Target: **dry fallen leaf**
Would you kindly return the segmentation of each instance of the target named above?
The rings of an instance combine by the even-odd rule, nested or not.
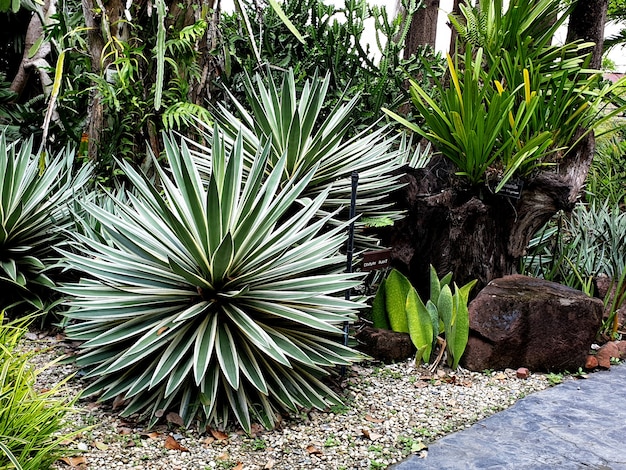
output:
[[[210,428],[210,432],[212,436],[216,439],[220,441],[226,440],[228,439],[228,435],[225,433],[221,431]]]
[[[372,440],[373,441],[377,440],[384,436],[381,435],[381,434],[373,432],[366,428],[362,428],[362,434],[368,439]]]
[[[184,422],[181,416],[178,414],[174,412],[168,412],[166,416],[166,420],[170,423],[175,424],[180,427],[184,427]]]
[[[253,423],[251,426],[251,435],[254,437],[258,436],[260,434],[264,431],[264,427],[261,425],[257,423]]]
[[[217,460],[224,461],[226,461],[230,459],[230,457],[228,453],[225,452],[217,456]]]
[[[122,426],[117,428],[117,433],[121,435],[127,435],[132,433],[132,429],[131,428]]]
[[[166,439],[166,440],[164,445],[166,449],[171,450],[177,450],[183,452],[189,452],[189,449],[186,448],[179,443],[174,437],[170,436],[169,435]]]
[[[267,462],[263,468],[263,470],[270,470],[274,467],[275,463],[275,460],[271,458],[267,461]]]
[[[78,457],[63,457],[59,459],[61,461],[67,465],[71,467],[78,467],[82,465],[86,465],[87,461],[85,457],[80,456]]]
[[[216,439],[214,437],[210,436],[203,440],[204,445],[211,445]]]
[[[310,455],[318,454],[322,454],[323,452],[319,449],[313,445],[308,445],[306,448],[307,453]]]
[[[383,423],[385,419],[375,418],[370,415],[368,413],[365,417],[365,420],[370,422],[377,423]]]
[[[108,450],[109,446],[102,442],[96,441],[91,445],[96,448],[100,450],[104,451]]]
[[[120,407],[124,405],[125,403],[124,395],[122,394],[118,395],[118,397],[117,395],[112,404],[112,409],[115,410]]]
[[[159,336],[169,328],[170,327],[165,326],[163,327],[161,327],[157,332],[157,336]]]
[[[236,466],[232,469],[235,470],[243,470],[243,464],[242,462],[238,462]]]

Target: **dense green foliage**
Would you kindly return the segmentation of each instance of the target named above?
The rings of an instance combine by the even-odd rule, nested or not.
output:
[[[66,393],[63,389],[67,379],[57,384],[51,390],[39,390],[35,383],[38,372],[27,362],[35,352],[22,352],[18,343],[27,330],[28,322],[27,318],[11,322],[6,322],[3,314],[0,314],[0,468],[7,469],[11,468],[27,470],[44,470],[50,468],[57,459],[64,454],[63,442],[82,430],[75,430],[69,434],[62,434],[67,414],[71,411],[76,398],[62,398]]]
[[[274,5],[242,1],[238,13],[216,15],[209,9],[191,4],[187,10],[175,2],[158,1],[155,13],[143,3],[131,2],[124,14],[123,25],[107,24],[107,15],[102,15],[104,47],[97,66],[92,63],[89,38],[81,3],[74,0],[62,0],[46,25],[46,36],[42,43],[52,47],[47,62],[57,72],[54,85],[59,95],[53,100],[49,91],[30,88],[15,102],[3,108],[0,94],[0,125],[20,125],[22,133],[42,138],[41,121],[46,111],[52,111],[47,143],[51,150],[68,143],[78,146],[82,139],[98,140],[97,173],[106,185],[122,174],[116,167],[115,158],[123,158],[138,164],[149,165],[148,146],[156,154],[161,153],[160,130],[176,129],[194,138],[194,129],[189,124],[196,118],[210,123],[212,107],[217,104],[230,107],[229,93],[241,102],[245,101],[245,77],[268,68],[284,70],[292,68],[298,90],[318,73],[329,77],[327,96],[322,113],[326,113],[349,96],[361,95],[351,115],[350,135],[358,134],[379,120],[381,105],[396,106],[409,99],[404,83],[406,73],[418,75],[424,69],[416,57],[406,60],[399,58],[409,23],[391,17],[384,8],[367,6],[365,0],[348,0],[343,8],[325,4],[320,0],[288,0],[282,6],[290,24],[302,34],[305,43],[299,42]],[[377,53],[382,54],[380,61],[374,59],[374,50],[360,46],[367,20],[375,22]],[[89,122],[96,117],[101,106],[103,123],[98,135],[90,135]],[[409,20],[418,5],[412,0],[407,2]],[[432,52],[425,49],[419,53],[434,59]],[[166,3],[167,15],[159,8]]]
[[[568,16],[568,10],[555,22],[549,20],[560,8],[560,0],[539,0],[534,2],[514,1],[505,10],[502,1],[482,2],[479,7],[461,6],[461,17],[451,17],[466,50],[465,57],[448,58],[449,81],[436,80],[434,98],[416,81],[410,82],[413,103],[424,119],[424,126],[419,125],[388,111],[396,119],[436,144],[441,152],[458,167],[458,171],[473,187],[485,184],[497,192],[514,176],[525,177],[548,165],[557,165],[582,137],[621,112],[622,108],[608,106],[620,85],[602,85],[600,73],[587,69],[589,54],[583,51],[586,45],[579,42],[553,46],[551,41],[555,32]]]

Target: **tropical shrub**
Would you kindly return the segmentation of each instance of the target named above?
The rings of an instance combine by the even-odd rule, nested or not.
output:
[[[469,330],[469,319],[468,304],[469,294],[476,282],[475,280],[461,287],[454,285],[455,291],[453,295],[449,285],[452,277],[451,272],[440,279],[432,265],[430,271],[430,297],[425,304],[407,278],[394,268],[380,284],[372,305],[372,316],[374,327],[388,329],[409,334],[417,350],[416,361],[429,362],[440,333],[444,333],[448,365],[456,369],[467,345]]]
[[[154,423],[164,410],[176,411],[189,427],[195,420],[224,427],[232,415],[248,432],[254,419],[269,428],[276,424],[278,412],[296,411],[301,407],[322,409],[341,400],[323,381],[334,365],[348,365],[362,356],[337,342],[343,337],[342,324],[353,320],[360,304],[335,296],[359,284],[359,275],[341,272],[346,260],[337,252],[345,241],[346,224],[328,230],[329,217],[315,217],[328,195],[328,189],[314,198],[301,197],[315,174],[315,169],[302,173],[298,180],[284,180],[287,155],[270,165],[270,143],[259,149],[252,162],[246,160],[243,137],[238,136],[226,152],[220,129],[213,130],[210,173],[204,181],[186,144],[164,136],[165,154],[171,175],[154,159],[160,181],[159,188],[127,163],[120,163],[135,190],[122,199],[113,198],[114,211],[85,200],[81,205],[99,224],[106,239],[77,234],[77,253],[63,251],[71,268],[83,273],[80,282],[67,284],[61,290],[69,296],[67,337],[85,342],[75,362],[96,380],[85,390],[85,396],[100,394],[100,400],[124,398],[123,416],[139,413]]]
[[[78,397],[68,398],[63,390],[69,377],[48,390],[39,390],[36,386],[36,378],[39,372],[29,365],[28,360],[33,356],[34,352],[21,352],[19,342],[27,330],[28,319],[24,318],[6,323],[4,318],[4,314],[0,314],[0,468],[11,468],[27,470],[37,470],[48,469],[60,457],[64,454],[66,447],[62,443],[73,435],[78,434],[83,429],[75,430],[68,434],[63,434],[63,429],[66,425],[66,417],[73,409],[73,405]]]
[[[551,40],[557,28],[567,18],[568,10],[553,23],[551,15],[561,11],[559,0],[511,1],[505,11],[502,0],[493,2],[482,2],[477,7],[461,6],[461,17],[450,17],[461,39],[465,41],[465,56],[448,57],[447,73],[451,80],[435,80],[434,94],[426,90],[415,80],[411,81],[410,89],[413,104],[423,119],[423,124],[415,123],[387,110],[392,117],[437,145],[443,155],[458,167],[458,172],[474,187],[486,184],[497,193],[513,177],[526,177],[547,165],[554,165],[586,135],[601,126],[622,110],[619,106],[607,108],[622,84],[601,85],[601,73],[588,69],[589,54],[584,51],[589,45],[580,42],[552,45]]]
[[[586,199],[601,204],[606,200],[611,207],[616,206],[620,206],[621,210],[626,210],[626,142],[622,133],[614,134],[609,138],[596,140],[596,154],[590,168],[586,183]]]
[[[48,162],[44,152],[33,156],[32,139],[22,142],[7,143],[4,134],[0,132],[0,283],[2,287],[1,304],[4,309],[20,306],[26,310],[46,311],[54,305],[53,294],[54,281],[49,274],[58,264],[58,255],[53,249],[67,239],[64,232],[71,226],[70,207],[76,194],[86,185],[90,174],[88,165],[75,174],[72,170],[73,152],[68,148]]]

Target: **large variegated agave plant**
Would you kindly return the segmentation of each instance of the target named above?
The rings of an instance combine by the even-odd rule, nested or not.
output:
[[[351,321],[360,304],[344,300],[339,293],[358,284],[358,276],[341,272],[345,259],[336,253],[345,240],[345,226],[327,230],[328,219],[314,217],[327,196],[327,190],[313,199],[299,198],[313,177],[314,169],[287,183],[281,177],[288,159],[284,157],[268,166],[269,145],[261,149],[244,176],[243,140],[237,137],[228,156],[217,130],[213,135],[212,166],[208,181],[202,180],[186,145],[177,146],[171,138],[163,139],[171,176],[155,162],[162,186],[161,190],[125,163],[121,163],[137,194],[128,193],[129,203],[120,202],[112,212],[86,201],[85,209],[98,221],[109,241],[78,235],[80,254],[65,253],[71,266],[85,274],[80,282],[62,287],[70,297],[68,337],[85,342],[76,360],[95,380],[85,391],[86,395],[100,393],[101,401],[118,397],[125,399],[124,415],[139,413],[154,420],[165,410],[176,411],[189,426],[196,420],[223,426],[232,414],[247,431],[254,419],[271,428],[282,410],[294,411],[302,407],[323,409],[340,400],[322,380],[335,365],[347,365],[361,356],[341,343],[342,322]]]
[[[292,69],[283,75],[282,85],[278,87],[272,74],[268,74],[266,85],[262,75],[256,74],[253,79],[246,77],[245,84],[247,103],[241,103],[231,96],[239,117],[230,112],[225,106],[220,105],[215,118],[224,132],[227,145],[231,145],[238,133],[243,136],[246,155],[244,170],[248,168],[257,150],[267,141],[271,142],[269,156],[270,166],[274,165],[285,155],[286,161],[280,177],[285,181],[312,170],[314,174],[304,190],[304,195],[313,198],[330,188],[329,195],[320,208],[327,213],[349,207],[352,189],[351,184],[353,171],[358,174],[357,214],[364,218],[384,218],[392,221],[401,218],[401,213],[391,208],[386,196],[400,186],[399,162],[406,159],[407,149],[395,150],[397,143],[387,127],[369,128],[353,136],[350,135],[350,115],[359,100],[357,96],[328,110],[324,106],[331,76],[320,79],[316,76],[304,83],[299,94]],[[190,145],[200,169],[206,173],[211,169],[210,149],[196,145]],[[360,237],[360,246],[376,246],[376,240]],[[200,127],[210,136],[212,127],[200,122]]]
[[[76,174],[72,174],[73,155],[69,148],[54,157],[50,163],[46,162],[42,155],[33,155],[32,139],[20,142],[7,143],[4,133],[0,134],[0,308],[5,309],[20,306],[21,312],[45,311],[53,306],[53,283],[48,271],[58,264],[58,256],[53,247],[66,240],[63,231],[71,225],[70,206],[77,191],[85,185],[90,175],[88,166]]]

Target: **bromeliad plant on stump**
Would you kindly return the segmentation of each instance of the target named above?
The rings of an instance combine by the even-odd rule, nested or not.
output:
[[[573,2],[563,9],[560,0],[511,0],[506,7],[501,0],[472,5],[465,1],[459,16],[452,18],[459,33],[461,54],[449,58],[446,73],[450,80],[435,80],[432,93],[416,80],[411,81],[411,93],[415,109],[422,115],[413,121],[390,110],[390,114],[418,134],[430,140],[441,154],[425,171],[409,172],[407,190],[397,200],[406,204],[408,217],[395,225],[387,243],[394,245],[395,266],[407,273],[415,286],[428,285],[428,267],[431,263],[440,272],[452,271],[455,280],[462,284],[478,278],[478,290],[495,278],[514,273],[533,235],[559,210],[571,211],[579,196],[594,154],[594,140],[590,134],[624,107],[613,106],[620,84],[604,85],[593,61],[601,51],[589,52],[589,37],[602,38],[601,27],[583,40],[574,33],[583,20],[601,16],[592,6],[602,2]],[[570,34],[563,45],[552,44],[553,33],[569,18]],[[577,16],[580,8],[592,10]]]
[[[67,336],[85,342],[76,360],[95,380],[85,391],[85,395],[100,394],[100,400],[124,398],[124,416],[140,413],[154,423],[164,410],[176,411],[189,427],[195,420],[224,427],[231,415],[248,431],[254,419],[272,428],[280,411],[296,411],[301,407],[323,409],[340,401],[323,381],[334,365],[348,365],[362,356],[341,343],[343,322],[352,321],[360,304],[342,299],[344,290],[357,286],[359,275],[342,273],[345,258],[337,254],[345,239],[345,226],[327,230],[328,218],[314,217],[328,195],[327,190],[313,199],[300,197],[315,171],[298,174],[296,180],[284,182],[285,157],[268,166],[269,144],[259,151],[246,174],[242,137],[237,138],[227,154],[218,128],[213,134],[211,171],[207,182],[202,180],[188,148],[164,137],[165,151],[171,175],[155,161],[162,190],[127,164],[121,163],[136,192],[127,194],[129,204],[117,200],[114,212],[86,202],[83,207],[98,221],[109,240],[104,243],[86,236],[77,236],[79,254],[65,252],[71,267],[85,274],[80,282],[62,287],[70,297]]]

